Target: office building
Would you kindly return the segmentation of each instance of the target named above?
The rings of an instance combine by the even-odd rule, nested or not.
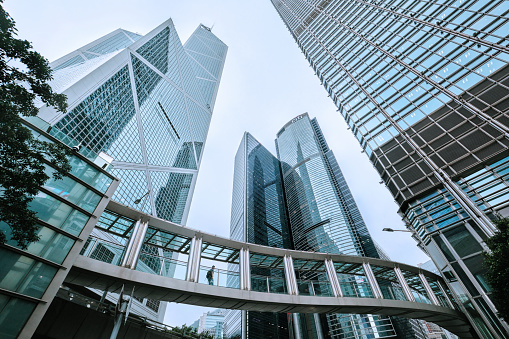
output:
[[[230,232],[231,239],[280,248],[293,248],[285,206],[282,176],[278,159],[273,155],[250,134],[246,132],[243,137],[235,157]],[[227,338],[246,338],[247,332],[251,338],[271,338],[284,339],[289,337],[287,314],[233,310],[228,310],[225,319],[225,333]],[[256,275],[265,276],[271,275],[285,280],[281,271],[264,268],[255,268],[251,274],[256,281]]]
[[[327,144],[316,119],[310,120],[307,113],[298,116],[286,124],[277,134],[276,145],[277,159],[249,133],[245,133],[236,155],[235,164],[230,235],[234,239],[270,246],[300,250],[373,257],[380,257],[333,154]],[[278,314],[244,311],[229,311],[226,317],[226,331],[228,338],[264,337],[273,338],[326,338],[387,337],[414,338],[412,327],[407,320],[376,315],[304,314]],[[368,290],[350,289],[354,280],[357,285],[366,279],[362,272],[355,274],[337,274],[346,295],[370,294]],[[300,294],[314,293],[306,289],[306,281],[326,279],[325,275],[309,276],[309,272],[296,270]],[[282,273],[274,269],[273,272],[260,272],[260,276],[276,276]],[[252,288],[257,289],[256,272],[251,272]]]
[[[227,46],[204,25],[200,25],[183,46],[170,19],[144,36],[121,29],[116,30],[50,63],[55,77],[50,83],[55,92],[67,94],[69,108],[65,115],[38,101],[39,115],[29,120],[70,146],[80,145],[80,152],[119,179],[120,184],[112,199],[135,209],[180,224],[185,224],[189,209],[226,56]],[[112,263],[123,255],[119,249],[126,240],[96,229],[91,235],[108,241],[112,245],[107,247],[90,240],[86,242],[82,252]],[[144,299],[133,302],[133,313],[163,322],[166,304],[155,300]],[[142,256],[137,269],[150,272],[161,269],[146,256]],[[165,253],[160,249],[144,246],[143,253],[177,257],[175,253]],[[101,219],[102,223],[114,220],[117,216],[106,213]],[[106,300],[116,303],[118,295],[106,293]],[[170,273],[176,268],[169,267]],[[104,292],[96,290],[100,296]]]
[[[216,309],[216,310],[209,312],[204,313],[198,320],[198,329],[197,327],[198,334],[207,333],[211,335],[216,339],[224,339],[223,330],[224,320],[226,310],[222,309]]]
[[[348,187],[333,153],[329,148],[316,119],[311,120],[307,114],[301,114],[290,121],[277,133],[276,144],[277,157],[281,162],[288,215],[295,249],[309,251],[375,257],[379,255]],[[368,315],[328,314],[326,320],[316,321],[321,317],[299,314],[302,337],[319,338],[326,336],[333,338],[355,338],[361,336],[370,337],[376,335],[381,338],[394,337],[397,333],[390,318],[384,316]],[[348,283],[353,279],[358,282],[367,279],[361,275],[338,275],[339,281],[348,293]],[[297,279],[309,279],[306,272],[297,272]],[[351,291],[355,293],[364,293],[367,291]]]
[[[486,284],[482,253],[487,250],[482,240],[493,235],[496,229],[491,221],[495,214],[508,215],[509,191],[505,174],[509,165],[508,90],[508,51],[506,38],[509,25],[508,1],[430,1],[388,0],[374,1],[356,0],[348,1],[272,0],[273,4],[293,37],[389,190],[400,207],[400,212],[419,245],[428,253],[457,296],[462,308],[475,326],[478,335],[484,338],[502,338],[508,334],[508,326],[496,316],[496,300],[490,300],[490,286]]]
[[[59,180],[54,179],[51,175],[55,171],[49,159],[45,165],[50,179],[44,184],[29,205],[30,209],[36,213],[39,241],[31,243],[24,249],[17,245],[17,241],[11,238],[11,228],[4,222],[0,222],[0,229],[6,236],[7,242],[0,247],[0,338],[10,339],[19,338],[31,338],[39,322],[45,313],[73,264],[80,250],[118,185],[118,180],[99,166],[80,154],[73,154],[69,160],[72,167],[68,175]],[[58,144],[59,141],[32,124],[24,122],[36,139]]]
[[[50,133],[72,146],[79,144],[88,157],[93,159],[100,155],[108,159],[110,173],[121,179],[121,183],[113,199],[128,206],[176,223],[185,224],[204,146],[223,69],[227,48],[207,27],[200,25],[183,46],[170,19],[144,36],[120,29],[114,31],[49,64],[54,70],[54,80],[50,83],[54,90],[67,95],[69,107],[65,115],[40,103],[39,117],[49,125]]]

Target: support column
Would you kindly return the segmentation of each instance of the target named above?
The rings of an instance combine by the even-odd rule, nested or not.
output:
[[[201,257],[202,242],[202,238],[194,236],[191,241],[190,252],[187,267],[186,280],[190,282],[198,282],[199,269]]]
[[[284,259],[285,273],[285,277],[287,285],[288,290],[288,294],[293,295],[299,295],[298,290],[294,267],[293,264],[293,260],[291,256],[289,255],[285,255],[283,259]]]
[[[301,331],[299,315],[297,313],[293,313],[292,315],[293,321],[294,331],[294,335],[295,339],[303,339]]]
[[[315,313],[313,315],[316,331],[317,335],[317,339],[324,339],[324,337],[323,333],[319,316],[319,314]]]
[[[383,299],[383,295],[378,283],[369,263],[362,263],[364,271],[369,283],[375,298]]]
[[[453,303],[449,297],[449,295],[448,295],[443,287],[443,286],[440,281],[437,281],[437,283],[442,293],[448,304],[452,309],[456,309]]]
[[[134,226],[127,246],[123,257],[121,262],[121,266],[125,267],[127,266],[128,258],[130,254],[134,244],[136,236],[137,233],[141,223],[141,219],[137,220]]]
[[[124,254],[123,266],[130,269],[135,269],[136,267],[141,249],[144,243],[145,236],[148,228],[148,222],[143,222],[139,221],[137,224],[138,227],[134,229],[125,255]]]
[[[402,287],[404,293],[408,301],[415,302],[415,299],[412,293],[410,288],[405,279],[400,268],[399,267],[395,267],[394,269],[396,277],[397,277],[399,282]]]
[[[421,273],[419,273],[419,277],[427,293],[429,298],[434,305],[441,306],[441,305],[438,299],[434,293],[425,276]]]
[[[251,286],[250,263],[250,253],[248,248],[241,248],[239,254],[239,265],[240,289],[245,290],[251,290]]]
[[[335,270],[334,265],[331,259],[326,259],[325,262],[325,266],[327,274],[328,275],[332,290],[335,297],[343,297],[343,295],[339,281]]]
[[[247,339],[247,310],[241,310],[241,339]]]

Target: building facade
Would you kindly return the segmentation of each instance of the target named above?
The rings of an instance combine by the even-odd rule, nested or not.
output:
[[[224,339],[224,319],[226,310],[222,309],[216,309],[216,310],[209,312],[203,314],[198,321],[198,334],[207,333],[211,335],[216,339]]]
[[[53,179],[52,175],[55,171],[49,159],[45,162],[46,172],[50,177],[29,205],[30,209],[36,213],[39,241],[31,243],[24,249],[17,245],[17,241],[11,238],[10,226],[0,220],[0,231],[6,236],[7,242],[0,245],[0,337],[8,339],[23,338],[31,338],[40,321],[47,310],[93,228],[119,183],[117,179],[99,166],[80,154],[75,153],[68,159],[72,168],[69,173],[60,180]],[[37,140],[53,143],[61,143],[36,126],[25,123]]]
[[[277,133],[276,148],[278,158],[281,162],[288,215],[295,249],[300,250],[361,256],[380,257],[333,154],[329,148],[316,119],[310,119],[307,113],[298,116],[290,121]],[[321,319],[319,315],[309,315],[299,314],[300,333],[303,338],[355,338],[359,337],[374,338],[395,337],[398,333],[401,338],[406,337],[404,333],[399,333],[390,318],[383,316],[367,315],[329,314]],[[337,275],[348,296],[348,286],[351,281],[366,281],[366,276],[361,275]],[[305,271],[296,271],[297,279],[310,279]],[[365,293],[368,291],[350,291],[354,293]]]
[[[201,24],[183,46],[170,18],[144,36],[120,29],[114,31],[51,63],[55,77],[50,83],[55,91],[67,95],[69,107],[66,114],[59,113],[41,102],[38,118],[45,122],[50,133],[72,146],[81,145],[84,154],[91,158],[103,155],[110,160],[109,172],[121,179],[121,184],[112,199],[125,205],[176,223],[185,224],[212,115],[228,47],[207,28]]]
[[[51,63],[54,79],[49,83],[55,92],[67,94],[68,110],[65,115],[37,101],[39,116],[27,119],[69,146],[79,146],[81,154],[93,161],[100,161],[103,168],[121,181],[112,199],[130,207],[179,224],[185,224],[189,209],[227,52],[227,46],[204,25],[200,25],[183,46],[178,36],[171,18],[144,36],[121,29],[116,30],[78,49]],[[120,249],[126,240],[96,229],[81,251],[111,263],[121,256]],[[164,318],[166,304],[155,300],[134,300],[132,312],[162,322]],[[138,269],[150,272],[161,269],[146,257],[156,254],[176,259],[176,254],[145,245],[142,250],[146,255],[140,261]],[[105,299],[115,303],[119,295],[106,293]],[[105,213],[101,220],[109,220],[117,216]],[[103,239],[106,243],[97,245],[97,239]],[[176,267],[169,267],[169,273],[173,272]]]
[[[293,248],[289,227],[284,196],[282,177],[279,160],[273,155],[250,134],[246,132],[243,137],[235,157],[235,161],[230,230],[231,239],[280,248]],[[289,334],[287,314],[233,310],[228,310],[225,319],[225,333],[227,338],[267,338],[282,339],[289,338]],[[256,268],[251,273],[254,277],[272,275],[284,279],[281,271],[262,268]]]
[[[298,116],[286,124],[277,134],[276,145],[277,159],[249,133],[245,133],[235,158],[235,164],[230,235],[234,239],[275,247],[309,251],[372,257],[379,258],[378,251],[370,235],[333,154],[327,144],[316,119],[310,119],[307,113]],[[226,333],[228,338],[338,338],[386,338],[390,337],[415,338],[414,330],[408,320],[375,315],[325,314],[278,314],[243,311],[229,311],[226,317]],[[367,281],[362,272],[354,274],[337,274],[345,296],[369,296],[370,291],[352,287]],[[308,282],[326,280],[325,272],[310,276],[308,271],[296,269],[300,294],[311,294]],[[251,272],[253,287],[257,284],[257,275],[277,277],[280,272],[274,268],[273,272]]]
[[[431,257],[454,291],[479,336],[486,338],[505,338],[508,334],[508,326],[496,316],[496,301],[490,299],[490,287],[486,284],[482,253],[487,250],[483,240],[493,235],[496,229],[491,221],[495,214],[508,215],[509,191],[505,174],[509,165],[509,123],[507,112],[509,94],[507,65],[509,57],[506,39],[509,23],[509,4],[505,1],[452,0],[431,2],[402,0],[374,1],[354,0],[348,1],[272,0],[273,5],[336,105],[365,152],[399,205],[401,214],[418,243]]]

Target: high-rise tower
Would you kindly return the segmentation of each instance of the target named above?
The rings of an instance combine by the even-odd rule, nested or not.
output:
[[[286,207],[284,199],[283,181],[279,161],[249,133],[245,132],[235,158],[234,176],[230,230],[230,237],[235,240],[249,242],[262,245],[289,249],[293,248],[288,222]],[[250,338],[265,338],[284,339],[289,337],[287,314],[233,310],[229,310],[225,317],[225,331],[227,338],[246,338],[248,332]],[[261,276],[277,276],[282,271],[263,268],[257,268],[251,273],[255,278],[257,274]],[[284,276],[278,276],[283,280]]]
[[[235,159],[235,165],[230,236],[235,239],[270,246],[301,250],[373,257],[380,257],[334,156],[327,144],[316,119],[310,120],[308,114],[302,114],[291,120],[277,133],[276,146],[278,158],[274,156],[249,133],[245,133]],[[331,314],[326,316],[297,314],[292,315],[239,311],[229,311],[226,317],[226,332],[229,338],[261,337],[286,338],[292,335],[296,338],[328,338],[387,337],[414,338],[412,329],[406,320],[374,315],[347,315]],[[345,295],[370,295],[368,290],[351,290],[352,279],[364,286],[367,279],[361,271],[354,274],[337,274]],[[322,275],[310,276],[308,270],[296,270],[300,294],[310,294],[305,281],[325,279]],[[278,269],[273,272],[260,272],[259,276],[271,276],[277,279]],[[251,271],[252,280],[255,285],[257,272]]]
[[[68,112],[64,115],[41,103],[39,117],[49,124],[50,133],[70,145],[81,145],[83,153],[93,159],[100,155],[111,163],[109,171],[122,181],[113,199],[131,207],[176,223],[185,224],[217,93],[228,47],[207,28],[201,24],[183,46],[170,19],[144,36],[118,29],[51,63],[54,73],[54,80],[50,83],[56,92],[67,94],[69,107]]]
[[[506,38],[509,25],[508,1],[480,1],[476,0],[434,1],[383,0],[379,1],[352,0],[348,1],[272,0],[274,6],[366,153],[400,207],[400,211],[418,243],[430,255],[442,274],[447,278],[479,335],[485,338],[501,338],[508,334],[508,326],[496,317],[495,301],[490,299],[490,287],[485,283],[482,253],[487,250],[482,240],[493,235],[496,230],[490,219],[497,213],[508,216],[509,188],[504,174],[509,165],[508,72],[509,51]]]
[[[120,180],[120,185],[111,199],[144,212],[180,224],[185,224],[189,209],[227,52],[227,46],[204,25],[200,25],[183,46],[178,36],[171,18],[144,36],[121,29],[116,30],[78,49],[51,63],[54,79],[49,83],[56,92],[66,94],[68,99],[68,111],[65,115],[37,101],[40,111],[37,117],[27,119],[70,146],[80,146],[81,153]],[[136,300],[133,312],[160,321],[164,319],[165,305],[156,300],[145,300],[139,304]],[[118,238],[96,230],[95,237],[117,242]],[[160,249],[144,247],[144,251],[154,251],[162,253]],[[108,295],[108,300],[116,302],[117,295]],[[143,268],[151,272],[155,268],[147,265]],[[89,250],[87,241],[84,251]],[[103,217],[115,218],[112,214]],[[113,260],[113,252],[108,252]]]
[[[286,200],[295,249],[310,251],[374,257],[379,257],[376,249],[335,158],[327,144],[316,119],[310,120],[308,114],[301,114],[290,121],[277,133],[276,146],[277,154],[282,166]],[[386,317],[373,315],[350,315],[328,314],[326,318],[327,326],[320,326],[317,316],[299,315],[302,335],[311,338],[321,338],[325,335],[319,331],[327,331],[332,338],[355,338],[359,336],[369,337],[377,333],[380,338],[396,336],[396,332],[390,319]],[[306,279],[306,272],[297,272],[297,279]],[[339,282],[348,283],[352,276],[344,276]],[[364,279],[360,276],[354,279]]]

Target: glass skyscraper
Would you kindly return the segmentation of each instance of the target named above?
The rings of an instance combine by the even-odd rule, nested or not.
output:
[[[204,25],[200,25],[183,46],[176,32],[172,20],[169,19],[144,36],[121,29],[116,30],[78,49],[51,63],[54,78],[50,83],[54,91],[66,94],[68,99],[68,112],[64,114],[57,112],[40,101],[35,101],[40,110],[38,116],[26,119],[70,146],[80,146],[80,153],[121,181],[111,199],[138,210],[180,224],[185,225],[216,98],[228,47]],[[146,299],[142,302],[134,301],[133,312],[158,321],[163,321],[166,304]],[[94,230],[91,236],[117,243],[123,240],[99,230]],[[114,253],[103,246],[95,249],[98,254],[107,253],[108,263],[115,259]],[[175,253],[163,253],[160,249],[144,246],[143,251],[176,257]],[[139,266],[150,272],[157,269],[142,259]],[[90,251],[95,241],[88,239],[82,251]],[[117,216],[106,213],[101,219],[115,220]],[[107,299],[114,302],[118,299],[118,295],[108,295]]]
[[[316,119],[310,120],[308,114],[302,114],[291,120],[277,133],[276,146],[278,158],[281,162],[287,207],[295,249],[309,251],[375,257],[379,257],[376,249],[335,158],[327,144]],[[355,338],[359,336],[369,338],[380,338],[397,336],[390,318],[384,316],[368,315],[328,314],[325,321],[318,321],[319,316],[298,314],[302,338],[322,338],[326,335],[335,338]],[[338,277],[341,283],[348,283],[351,278],[361,282],[366,277],[346,275]],[[307,279],[306,272],[297,272],[297,279]]]
[[[309,251],[375,257],[380,257],[333,154],[327,144],[316,119],[310,119],[307,113],[298,116],[286,124],[277,134],[276,145],[277,159],[249,133],[245,133],[235,158],[235,165],[230,234],[231,238],[263,245]],[[415,338],[408,320],[373,315],[307,314],[278,314],[243,311],[229,311],[225,319],[227,338],[257,338],[261,337],[274,338],[359,338],[382,338],[386,337]],[[352,279],[361,284],[367,278],[361,274],[354,275],[337,275],[346,293],[370,293],[366,291],[349,291]],[[309,272],[296,270],[298,281],[309,279],[321,280],[322,276],[310,277]],[[260,276],[277,277],[278,269],[273,272],[259,272]],[[251,272],[253,286],[256,285],[256,272]],[[310,292],[303,290],[299,292],[305,294]]]
[[[144,36],[120,29],[114,31],[51,63],[54,73],[54,80],[50,83],[56,92],[67,94],[69,109],[65,115],[40,103],[39,118],[47,122],[50,133],[70,145],[81,145],[83,153],[91,158],[102,157],[112,164],[107,169],[122,181],[112,199],[128,206],[176,223],[185,224],[219,85],[228,47],[203,25],[199,26],[183,46],[170,19]]]
[[[471,322],[476,325],[477,334],[484,338],[505,338],[508,334],[508,325],[496,317],[496,301],[490,299],[490,288],[485,279],[482,253],[487,250],[483,240],[493,235],[496,230],[491,221],[495,214],[508,215],[509,191],[507,176],[509,165],[509,122],[507,113],[509,88],[507,33],[509,29],[509,1],[455,0],[416,1],[412,0],[348,1],[272,0],[274,6],[369,158],[399,205],[401,214],[418,243],[430,256],[455,292]]]
[[[230,231],[230,237],[235,240],[281,248],[293,248],[288,222],[280,163],[273,155],[250,134],[246,132],[243,137],[235,157],[235,161]],[[229,310],[225,317],[225,333],[227,338],[272,338],[282,339],[289,338],[287,314],[233,310]],[[254,276],[274,276],[283,279],[282,271],[263,268],[256,268],[250,273]]]

